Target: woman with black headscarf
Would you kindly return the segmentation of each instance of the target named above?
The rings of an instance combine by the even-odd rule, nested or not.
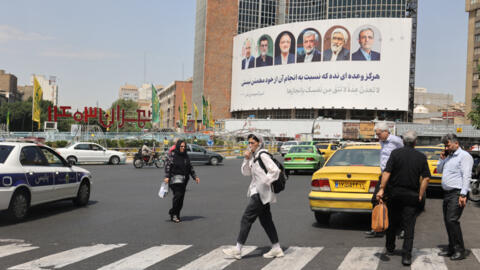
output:
[[[172,207],[169,211],[170,216],[172,221],[176,223],[180,223],[180,212],[182,208],[187,184],[190,176],[199,184],[200,179],[196,175],[187,153],[187,143],[183,140],[178,140],[176,144],[175,149],[169,156],[169,159],[166,165],[165,170],[166,175],[165,176],[164,182],[168,183],[173,192]]]

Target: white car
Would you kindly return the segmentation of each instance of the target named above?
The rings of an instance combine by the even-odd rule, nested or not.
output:
[[[299,144],[299,142],[297,141],[286,141],[288,142],[283,143],[280,148],[280,152],[282,156],[283,156],[288,153],[291,147]]]
[[[16,221],[22,220],[27,214],[30,207],[38,204],[65,199],[72,199],[75,204],[79,206],[83,206],[87,205],[89,201],[92,183],[92,177],[89,171],[82,168],[71,165],[57,153],[52,149],[46,146],[32,143],[18,142],[0,142],[0,210],[8,210],[10,218]]]
[[[88,163],[97,162],[113,164],[113,165],[124,164],[126,160],[126,154],[118,151],[108,150],[101,146],[97,144],[88,142],[77,142],[69,145],[64,148],[57,148],[56,151],[72,165],[79,163]]]

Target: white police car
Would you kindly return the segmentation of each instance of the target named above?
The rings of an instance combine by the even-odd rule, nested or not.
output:
[[[92,182],[92,178],[90,172],[80,167],[72,166],[56,152],[52,149],[46,146],[32,143],[18,142],[0,142],[0,210],[8,210],[8,213],[12,220],[18,221],[26,217],[29,207],[39,204],[49,202],[65,199],[72,199],[77,206],[85,206],[89,201]]]

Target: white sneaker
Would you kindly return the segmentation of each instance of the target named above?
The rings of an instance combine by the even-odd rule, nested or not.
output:
[[[223,253],[229,256],[230,258],[234,258],[238,260],[242,258],[241,252],[235,247],[231,247],[233,248],[222,249]]]
[[[284,255],[283,250],[280,248],[272,248],[270,251],[264,254],[263,255],[264,258],[268,258],[283,257]]]

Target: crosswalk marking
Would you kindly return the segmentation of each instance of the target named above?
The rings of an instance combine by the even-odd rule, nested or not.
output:
[[[412,262],[411,269],[414,270],[418,269],[419,270],[446,270],[448,269],[445,263],[444,258],[438,255],[441,249],[433,248],[425,248],[423,249],[413,249],[412,254]]]
[[[97,244],[97,245],[81,247],[72,249],[37,259],[20,265],[15,266],[8,268],[11,270],[41,270],[46,268],[50,268],[54,269],[61,268],[107,251],[124,246],[126,244],[110,244],[112,245]]]
[[[480,249],[471,249],[472,252],[475,256],[480,263]]]
[[[286,256],[279,258],[275,259],[264,267],[262,270],[287,269],[292,270],[300,270],[318,254],[323,248],[323,247],[312,248],[308,247],[290,247],[284,252]]]
[[[222,246],[195,260],[179,269],[180,270],[194,270],[198,269],[207,270],[218,270],[223,269],[235,261],[235,259],[226,258],[227,256],[222,251],[221,249],[230,248],[234,246]],[[256,246],[244,246],[242,249],[242,257],[256,249]]]
[[[147,268],[167,258],[188,248],[192,245],[163,245],[161,246],[155,246],[137,253],[118,261],[100,268],[97,270],[129,270],[134,269],[138,270]]]
[[[384,248],[376,247],[353,247],[342,262],[338,269],[339,270],[346,270],[350,269],[363,270],[368,270],[377,269],[380,259],[380,254],[384,252]]]
[[[31,244],[27,244],[19,243],[21,244],[15,243],[13,244],[11,244],[0,246],[0,258],[18,253],[25,252],[31,250],[39,248],[35,246],[31,246]]]

